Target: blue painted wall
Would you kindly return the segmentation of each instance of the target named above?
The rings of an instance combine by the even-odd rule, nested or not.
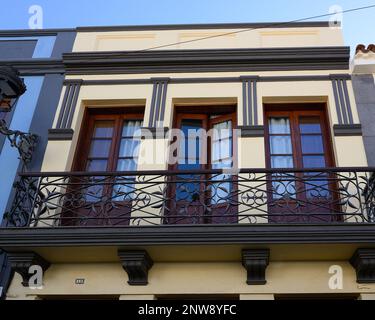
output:
[[[24,80],[27,90],[23,96],[21,96],[16,106],[12,120],[9,126],[11,130],[19,130],[25,132],[29,132],[32,120],[40,94],[44,78],[43,76],[33,76],[31,77],[24,77]],[[1,221],[6,208],[9,197],[12,191],[12,186],[20,165],[19,155],[17,149],[11,146],[9,141],[6,139],[0,154],[0,201],[0,219]]]

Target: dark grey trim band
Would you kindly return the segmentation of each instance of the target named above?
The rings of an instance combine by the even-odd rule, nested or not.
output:
[[[258,82],[282,82],[305,81],[331,81],[331,75],[307,75],[305,76],[261,76],[247,77],[250,78],[256,78]],[[233,83],[243,81],[243,77],[209,77],[203,78],[199,77],[193,78],[169,78],[168,83],[173,84],[205,83]],[[153,82],[151,78],[146,78],[142,79],[115,79],[93,80],[82,80],[82,85],[88,86],[103,85],[127,85],[148,84],[152,84]],[[68,79],[64,81],[64,84],[74,83],[77,80],[70,80]],[[349,79],[350,79],[350,75],[346,75]]]
[[[115,79],[95,80],[85,80],[81,79],[81,84],[86,86],[107,85],[130,85],[145,84],[149,84],[153,83],[151,79],[150,78],[146,79],[147,78],[143,79]],[[74,83],[78,80],[67,79],[65,80],[64,81],[64,85],[68,85],[72,83]]]
[[[74,28],[57,28],[55,29],[30,29],[8,30],[0,30],[0,37],[23,37],[42,36],[56,36],[58,33],[63,32],[74,32],[77,30]]]
[[[32,59],[28,59],[6,60],[0,60],[0,66],[5,65],[10,65],[18,70],[22,76],[32,75],[55,74],[61,74],[65,73],[65,67],[62,61],[58,59],[42,58],[38,59],[34,58]]]
[[[241,137],[264,137],[264,126],[260,125],[255,125],[257,126],[238,126],[238,129],[241,130]]]
[[[141,51],[103,52],[80,52],[63,54],[63,59],[66,66],[67,74],[113,74],[126,73],[130,74],[141,73],[199,72],[242,71],[256,71],[313,70],[342,70],[349,69],[350,47],[320,47],[306,48],[296,47],[294,48],[220,49],[190,50],[163,50]]]
[[[181,24],[159,25],[136,25],[114,26],[97,26],[81,27],[77,27],[77,32],[100,32],[123,31],[142,31],[165,30],[180,30],[213,29],[239,29],[254,28],[258,29],[265,28],[287,28],[322,27],[329,27],[329,22],[325,21],[308,21],[304,22],[277,22],[269,23],[271,22],[245,23],[227,23],[205,24]]]
[[[153,91],[151,105],[150,117],[148,126],[151,128],[154,127],[163,128],[164,117],[166,102],[166,97],[169,78],[152,78],[151,81],[153,81]]]
[[[48,140],[51,141],[66,141],[71,140],[73,139],[74,131],[73,129],[49,129],[48,132]]]
[[[330,76],[332,83],[333,89],[336,107],[336,110],[338,118],[339,124],[353,124],[353,118],[350,100],[347,85],[347,80],[349,80],[346,75],[332,75]]]
[[[352,124],[348,125],[334,125],[333,127],[334,135],[337,136],[362,136],[362,128],[361,124]]]
[[[250,225],[204,225],[170,226],[166,225],[152,226],[111,227],[93,227],[87,228],[83,227],[63,228],[65,227],[50,228],[0,228],[0,248],[4,249],[34,247],[51,247],[68,246],[73,247],[96,246],[118,246],[122,247],[148,245],[175,245],[182,244],[186,245],[215,244],[242,244],[246,245],[267,244],[330,244],[375,243],[375,224],[369,223],[364,224],[358,223],[340,223],[326,225],[322,224],[310,225],[284,225],[270,224],[258,225],[254,224]]]
[[[74,114],[82,81],[77,79],[76,81],[72,81],[66,85],[66,89],[65,92],[56,127],[58,129],[68,129],[71,127],[72,121]]]
[[[169,128],[165,127],[157,127],[159,128],[153,127],[144,127],[142,128],[141,129],[141,134],[143,139],[162,139],[166,138],[166,135],[169,130]]]
[[[139,31],[168,30],[219,29],[235,29],[258,28],[256,29],[265,28],[294,28],[329,27],[329,21],[307,21],[305,22],[277,22],[237,23],[227,23],[205,24],[186,24],[152,25],[134,25],[112,26],[85,26],[74,28],[66,28],[44,29],[33,30],[29,29],[9,30],[0,30],[0,37],[24,37],[31,36],[54,35],[60,32],[100,32],[123,31]]]

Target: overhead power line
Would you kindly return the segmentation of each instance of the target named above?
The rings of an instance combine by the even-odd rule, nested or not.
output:
[[[158,46],[151,47],[139,50],[132,51],[131,53],[138,53],[145,52],[153,50],[189,43],[201,41],[209,39],[221,37],[229,35],[247,32],[259,29],[269,28],[283,26],[295,23],[321,18],[333,16],[335,15],[348,13],[358,11],[375,8],[375,4],[367,6],[354,8],[332,13],[325,14],[307,17],[285,22],[277,23],[268,23],[263,26],[259,26],[240,30],[213,35],[189,40],[172,43],[167,44]]]

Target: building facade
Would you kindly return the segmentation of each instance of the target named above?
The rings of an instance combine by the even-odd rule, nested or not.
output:
[[[27,164],[27,171],[40,171],[48,140],[47,133],[53,122],[63,84],[65,70],[62,61],[62,53],[72,51],[75,35],[75,30],[52,30],[48,31],[22,30],[8,31],[0,31],[0,67],[10,66],[16,69],[20,74],[26,87],[26,91],[18,100],[10,112],[0,112],[0,119],[4,120],[10,130],[18,130],[23,132],[35,134],[39,139],[31,162]],[[17,149],[12,146],[10,140],[4,135],[0,135],[0,165],[1,169],[0,178],[1,193],[0,198],[0,222],[2,221],[3,215],[8,209],[9,202],[14,196],[12,187],[17,177],[17,173],[22,170],[22,166]],[[5,255],[0,254],[0,288],[3,288],[4,294],[9,280],[10,268]]]
[[[363,136],[360,102],[354,94],[350,66],[350,48],[344,46],[341,30],[323,22],[287,24],[249,24],[187,25],[78,28],[72,52],[63,54],[62,63],[67,74],[53,122],[48,124],[48,141],[40,169],[20,174],[5,228],[1,230],[0,247],[7,251],[14,276],[7,293],[7,299],[101,298],[106,299],[230,298],[237,299],[285,299],[295,297],[332,297],[369,300],[375,293],[375,267],[374,182],[368,145],[372,143]],[[43,272],[43,281],[34,288],[29,269],[38,265]]]

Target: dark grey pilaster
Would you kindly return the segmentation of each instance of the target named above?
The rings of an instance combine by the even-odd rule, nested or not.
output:
[[[335,102],[338,119],[339,124],[345,124],[343,125],[354,124],[353,120],[352,109],[350,102],[348,90],[347,86],[347,82],[351,77],[346,74],[341,75],[330,75],[331,80],[335,99]]]
[[[243,76],[245,77],[240,77],[243,87],[243,118],[242,120],[243,126],[254,126],[258,125],[258,116],[257,93],[257,85],[258,77],[247,77]]]
[[[166,104],[166,98],[169,78],[152,78],[153,84],[153,91],[151,105],[148,127],[153,128],[159,127],[159,128],[163,127],[165,110]]]
[[[72,121],[76,107],[77,102],[82,80],[78,80],[76,81],[70,81],[66,84],[66,88],[65,92],[56,127],[58,129],[67,129],[71,128]]]
[[[258,115],[257,92],[257,82],[259,81],[259,77],[255,76],[243,76],[239,78],[242,82],[242,95],[243,101],[242,110],[243,116],[242,123],[243,125],[238,127],[241,131],[241,137],[260,137],[264,136],[264,127],[259,125],[258,120]]]

